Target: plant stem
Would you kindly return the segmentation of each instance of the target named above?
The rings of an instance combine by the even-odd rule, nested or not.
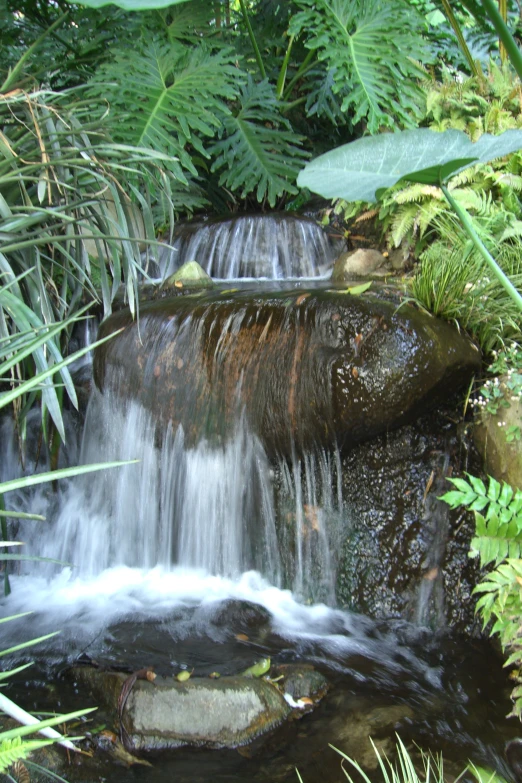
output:
[[[266,72],[259,48],[251,25],[246,6],[245,0],[239,0],[242,13],[247,29],[248,33],[255,55],[256,60],[263,80],[266,79]]]
[[[480,253],[500,283],[515,302],[522,312],[522,296],[514,286],[487,249],[474,228],[471,217],[463,207],[454,198],[446,186],[441,184],[442,191],[447,200],[460,219],[464,228],[468,234],[476,248]]]
[[[289,97],[294,86],[300,78],[301,78],[314,66],[313,59],[315,55],[315,50],[310,50],[306,56],[303,62],[296,73],[288,84],[285,90],[284,95],[284,99],[287,101]]]
[[[281,99],[283,94],[284,88],[291,51],[294,39],[294,35],[290,35],[289,41],[283,62],[277,82],[276,93],[278,99]]]
[[[508,56],[518,75],[522,80],[522,55],[515,41],[495,3],[494,0],[483,0],[483,5],[487,14],[507,52]]]
[[[449,0],[442,0],[442,4],[446,15],[457,38],[462,51],[465,56],[473,75],[480,79],[482,78],[482,73],[479,67],[473,58],[466,42],[459,23],[452,10]]]
[[[26,62],[35,50],[45,38],[68,17],[69,13],[68,11],[61,16],[25,51],[23,55],[9,74],[3,83],[0,87],[0,93],[7,93],[17,81],[23,69]]]

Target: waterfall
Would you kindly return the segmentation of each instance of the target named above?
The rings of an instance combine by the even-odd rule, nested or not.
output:
[[[185,447],[183,427],[179,426],[175,432],[169,427],[158,442],[156,421],[138,403],[94,392],[88,411],[81,459],[83,463],[139,459],[138,463],[71,482],[55,525],[53,537],[45,540],[43,554],[76,565],[80,575],[94,577],[107,568],[120,565],[148,569],[159,565],[168,570],[176,566],[185,566],[228,577],[237,577],[247,570],[258,570],[276,585],[280,579],[280,573],[270,469],[262,448],[256,438],[248,433],[244,419],[239,419],[236,431],[224,445],[211,446],[203,439],[190,448]]]
[[[332,238],[314,221],[286,214],[276,215],[240,216],[225,220],[181,224],[176,227],[172,249],[166,248],[157,255],[162,277],[167,277],[187,261],[197,261],[210,276],[220,279],[255,278],[279,279],[319,277],[325,275],[332,266],[334,260],[345,248],[344,240]]]

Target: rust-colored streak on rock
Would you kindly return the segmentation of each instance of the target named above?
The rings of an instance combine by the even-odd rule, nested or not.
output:
[[[298,336],[294,352],[292,365],[289,382],[288,405],[288,413],[290,422],[291,432],[295,434],[298,426],[296,406],[296,391],[299,380],[299,369],[302,358],[304,345],[306,336],[304,330],[301,330]]]

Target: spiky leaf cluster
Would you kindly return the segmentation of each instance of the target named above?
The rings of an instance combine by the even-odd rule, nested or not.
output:
[[[305,34],[307,48],[317,51],[318,59],[326,63],[329,70],[335,69],[332,75],[334,93],[343,92],[342,111],[350,113],[354,124],[364,120],[371,134],[384,127],[412,127],[422,115],[424,108],[424,95],[415,80],[423,77],[424,72],[419,63],[426,62],[427,52],[422,39],[424,24],[421,16],[404,1],[396,0],[295,0],[302,11],[294,16],[290,25],[290,32],[296,35]]]

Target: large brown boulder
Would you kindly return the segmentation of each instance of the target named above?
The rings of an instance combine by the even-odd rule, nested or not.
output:
[[[428,406],[442,401],[467,382],[481,364],[478,350],[449,324],[432,317],[407,304],[399,305],[371,292],[358,296],[338,291],[299,290],[272,293],[211,292],[197,297],[180,296],[142,305],[139,322],[126,310],[112,315],[101,327],[100,338],[123,328],[121,333],[95,350],[94,378],[98,388],[136,399],[157,418],[160,427],[183,424],[186,442],[227,437],[244,411],[248,423],[270,453],[290,454],[294,448],[304,449],[336,442],[343,449],[416,418]]]

